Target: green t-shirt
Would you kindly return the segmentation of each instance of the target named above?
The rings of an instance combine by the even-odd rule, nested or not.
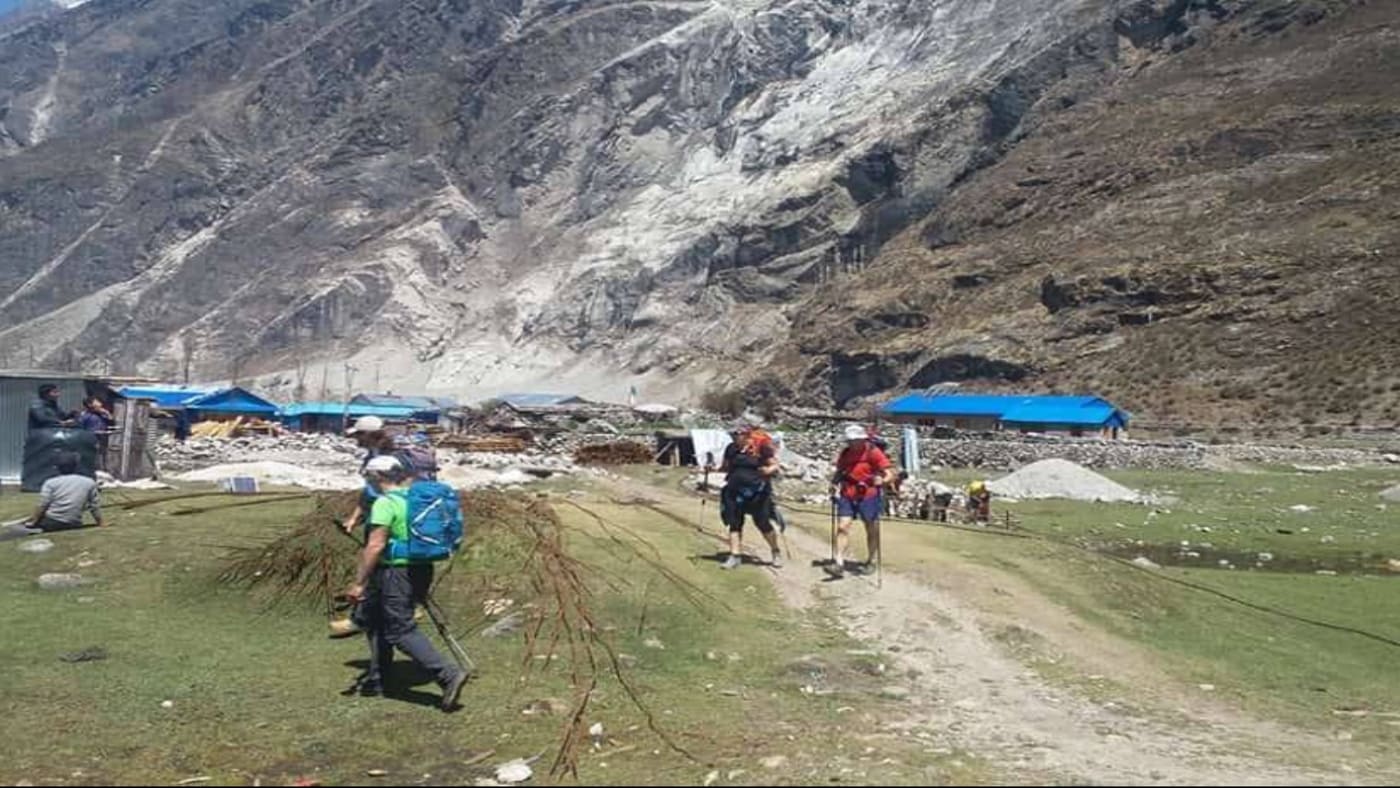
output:
[[[391,545],[396,542],[402,544],[407,543],[409,535],[408,518],[408,502],[401,492],[392,491],[376,498],[371,509],[370,522],[371,530],[382,527],[388,529],[389,541]],[[407,559],[392,560],[388,557],[389,549],[387,545],[380,561],[382,565],[403,566],[410,564]]]

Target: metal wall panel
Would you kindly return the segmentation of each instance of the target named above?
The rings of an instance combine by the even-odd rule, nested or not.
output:
[[[43,383],[52,382],[60,387],[60,402],[63,410],[80,410],[87,390],[83,379],[8,377],[0,376],[0,484],[18,484],[22,475],[23,446],[26,433],[28,408],[37,397],[37,387]]]

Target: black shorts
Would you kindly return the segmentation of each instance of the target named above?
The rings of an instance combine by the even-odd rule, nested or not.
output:
[[[742,531],[746,515],[752,517],[756,528],[764,534],[772,532],[772,503],[771,492],[766,489],[757,493],[726,485],[721,492],[721,516],[723,522],[731,533],[737,533]]]

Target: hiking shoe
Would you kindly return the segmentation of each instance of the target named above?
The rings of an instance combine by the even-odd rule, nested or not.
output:
[[[782,568],[783,564],[783,560],[781,552],[775,549],[772,553],[772,557],[769,565],[773,568],[778,569]]]
[[[845,573],[845,568],[844,561],[838,560],[834,560],[828,565],[827,569],[828,573],[837,578],[843,577]]]
[[[377,680],[371,680],[367,675],[362,674],[345,690],[341,692],[341,696],[350,697],[358,696],[363,697],[379,697],[383,695],[383,687],[381,682]]]
[[[742,565],[742,560],[740,556],[732,554],[721,564],[721,569],[730,570],[738,568]]]
[[[469,677],[468,672],[460,670],[443,686],[443,695],[440,708],[446,712],[457,708],[459,699],[463,688]]]
[[[331,620],[328,625],[330,630],[329,637],[333,639],[339,639],[348,637],[362,633],[363,629],[350,618]]]

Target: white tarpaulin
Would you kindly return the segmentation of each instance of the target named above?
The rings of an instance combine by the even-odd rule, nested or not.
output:
[[[708,464],[718,467],[722,462],[725,448],[732,442],[730,435],[723,429],[692,429],[690,433],[694,445],[697,464],[703,467]]]
[[[917,431],[912,427],[904,427],[902,431],[901,449],[902,453],[902,463],[904,470],[912,476],[918,475],[920,468],[920,458]]]

